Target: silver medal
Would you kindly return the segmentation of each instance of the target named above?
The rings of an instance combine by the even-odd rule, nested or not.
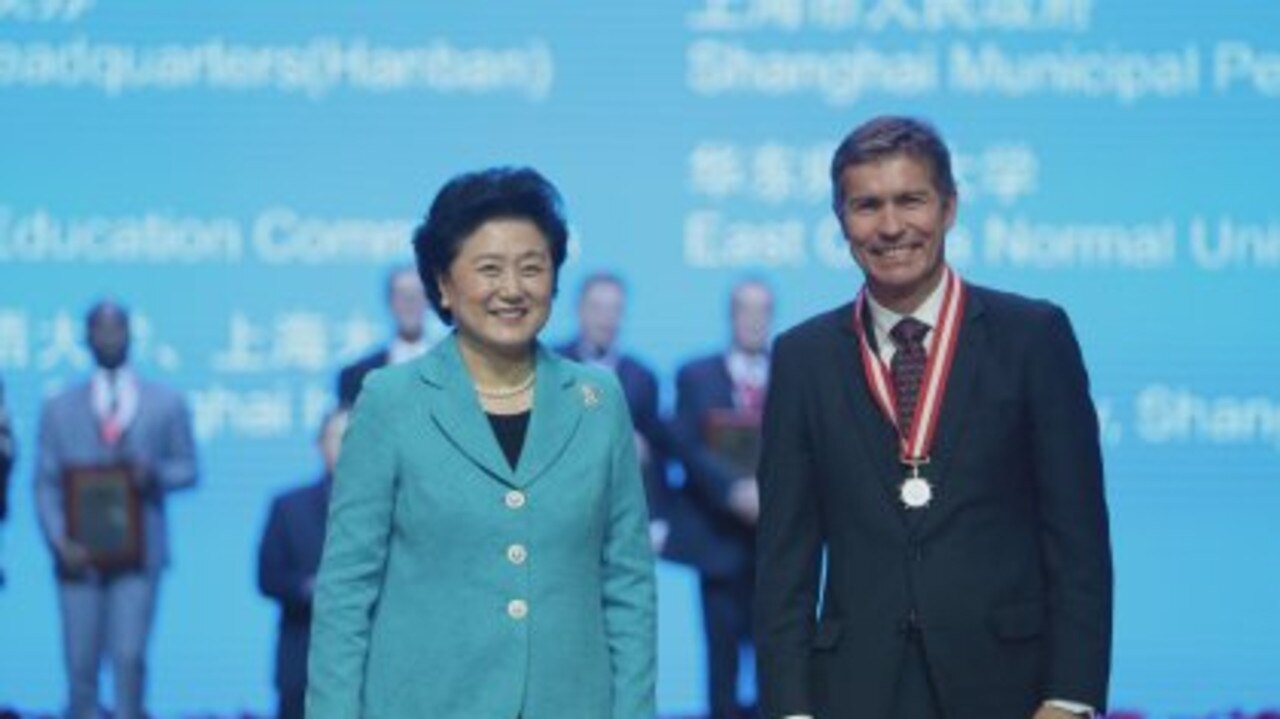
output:
[[[908,509],[919,509],[927,507],[933,498],[933,490],[931,485],[924,477],[915,476],[905,479],[900,488],[900,499]]]

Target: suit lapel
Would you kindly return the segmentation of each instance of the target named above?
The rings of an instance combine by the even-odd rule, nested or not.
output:
[[[708,384],[712,394],[711,401],[711,407],[722,407],[726,409],[737,409],[738,405],[733,378],[729,370],[728,361],[728,354],[716,356],[718,361],[713,365],[715,370],[712,376],[713,382]]]
[[[854,304],[839,310],[841,361],[841,373],[845,380],[846,395],[854,416],[859,435],[863,438],[871,468],[885,493],[886,500],[897,510],[902,509],[898,496],[903,470],[897,454],[899,445],[896,430],[884,415],[867,385],[865,368],[857,334],[851,322]],[[874,337],[868,328],[868,337]],[[902,511],[896,512],[901,517]]]
[[[469,373],[462,360],[455,335],[451,335],[420,360],[420,376],[432,390],[428,402],[429,412],[439,431],[470,460],[496,479],[512,486],[516,485],[515,476],[501,449],[475,392]]]
[[[433,420],[439,429],[464,455],[494,478],[513,487],[526,487],[534,481],[560,456],[579,425],[585,400],[583,388],[566,369],[565,361],[539,345],[535,351],[535,384],[533,408],[517,467],[512,470],[475,393],[454,336],[450,336],[421,361],[421,376],[434,389],[428,403]],[[591,388],[598,396],[601,388]]]
[[[930,464],[923,469],[927,478],[936,485],[934,503],[924,512],[926,521],[937,516],[952,502],[957,491],[947,477],[947,466],[954,454],[965,429],[964,419],[968,412],[978,374],[979,360],[986,351],[986,324],[980,320],[985,309],[980,298],[972,290],[972,286],[966,286],[966,302],[962,324],[957,340],[957,344],[932,448],[930,452]]]
[[[540,346],[536,350],[536,377],[533,407],[525,440],[514,476],[517,486],[527,487],[543,474],[563,452],[578,428],[586,403],[600,401],[601,388],[578,383],[567,369],[566,361]]]

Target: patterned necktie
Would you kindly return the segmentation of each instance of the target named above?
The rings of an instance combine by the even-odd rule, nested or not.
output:
[[[102,439],[106,445],[115,445],[119,440],[123,432],[118,414],[120,401],[116,375],[108,374],[107,385],[107,404],[104,415],[100,422],[100,431]]]
[[[736,390],[741,407],[740,408],[749,412],[762,413],[763,411],[765,396],[765,390],[764,386],[757,384],[745,382],[738,382]]]
[[[927,358],[923,340],[930,328],[927,324],[911,317],[905,317],[892,328],[889,334],[897,348],[891,362],[891,372],[894,386],[898,425],[902,435],[907,437],[910,433]]]

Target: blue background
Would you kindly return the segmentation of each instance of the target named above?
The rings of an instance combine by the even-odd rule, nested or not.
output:
[[[200,432],[201,486],[170,502],[175,563],[165,578],[151,656],[150,705],[158,715],[268,709],[275,610],[254,588],[253,561],[269,498],[319,470],[311,438],[337,368],[383,337],[382,281],[389,264],[410,259],[406,232],[442,182],[459,171],[496,164],[531,164],[556,181],[565,196],[576,244],[546,338],[559,341],[572,333],[572,289],[589,270],[616,269],[628,278],[632,297],[623,342],[669,379],[680,360],[725,345],[726,289],[745,274],[767,277],[779,293],[778,329],[851,298],[861,279],[833,238],[824,173],[830,150],[850,127],[882,111],[918,114],[935,120],[960,159],[961,209],[950,256],[966,279],[1057,301],[1069,311],[1083,345],[1101,412],[1117,574],[1114,706],[1181,718],[1280,705],[1280,546],[1274,524],[1280,505],[1280,333],[1275,330],[1280,239],[1274,180],[1280,153],[1280,6],[1263,2],[1131,3],[1103,0],[950,3],[974,11],[1074,8],[1080,22],[1023,30],[992,20],[930,27],[921,12],[948,3],[839,0],[632,3],[174,2],[15,0],[0,4],[0,367],[21,450],[2,553],[10,583],[0,594],[0,704],[48,710],[62,705],[63,681],[53,585],[30,497],[34,432],[41,398],[88,368],[83,355],[57,353],[60,329],[78,339],[82,312],[103,293],[122,297],[142,320],[135,365],[190,393]],[[317,38],[382,47],[516,48],[546,62],[545,90],[455,91],[420,85],[377,91],[342,79],[317,96],[275,87],[141,87],[112,94],[75,78],[35,80],[30,65],[40,43],[190,48],[215,39],[254,47],[305,46]],[[938,82],[919,91],[874,89],[846,103],[811,90],[699,92],[692,80],[690,48],[710,40],[761,52],[932,51]],[[1195,53],[1194,84],[1130,100],[1039,85],[1019,95],[966,91],[949,81],[951,47],[988,43],[1029,67],[1038,52]],[[223,223],[243,238],[243,253],[231,262],[94,261],[81,255],[59,258],[22,249],[37,215],[68,226],[96,217],[117,221],[149,215]],[[1015,262],[999,252],[993,217],[1060,228],[1166,226],[1166,252],[1146,265],[1097,258],[1047,266]],[[664,712],[699,711],[704,704],[696,582],[686,568],[662,565],[660,706]],[[269,262],[253,246],[253,227],[276,207],[330,224],[353,219],[389,222],[390,250],[314,261]],[[765,252],[731,256],[723,233],[712,239],[718,260],[708,267],[688,222],[704,211],[749,230],[793,222],[803,238],[784,262]],[[1214,63],[1231,42],[1252,48],[1258,79],[1216,83]],[[240,348],[255,362],[226,366],[235,318],[255,332]],[[321,349],[305,357],[288,351],[298,336],[280,325],[308,324]],[[216,422],[218,396],[239,401],[239,425]],[[834,30],[816,21],[823,6],[850,12]],[[724,8],[732,28],[710,29],[700,18]],[[872,15],[896,7],[906,11],[881,28]],[[1180,393],[1195,400],[1180,408],[1159,398]],[[1070,244],[1060,233],[1038,256]]]

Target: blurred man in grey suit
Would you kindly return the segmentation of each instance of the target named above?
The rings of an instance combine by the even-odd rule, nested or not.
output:
[[[109,660],[115,685],[115,719],[141,719],[144,715],[145,655],[160,574],[168,559],[164,502],[168,492],[194,485],[198,476],[188,409],[178,393],[137,376],[126,364],[130,338],[128,313],[119,303],[105,300],[92,307],[86,318],[86,339],[97,366],[90,377],[46,401],[40,420],[36,474],[36,493],[41,529],[54,557],[69,688],[69,719],[89,719],[98,715],[98,679],[104,658]],[[67,471],[110,465],[126,465],[140,504],[141,559],[133,566],[105,569],[94,562],[88,549],[71,538],[66,507]]]

